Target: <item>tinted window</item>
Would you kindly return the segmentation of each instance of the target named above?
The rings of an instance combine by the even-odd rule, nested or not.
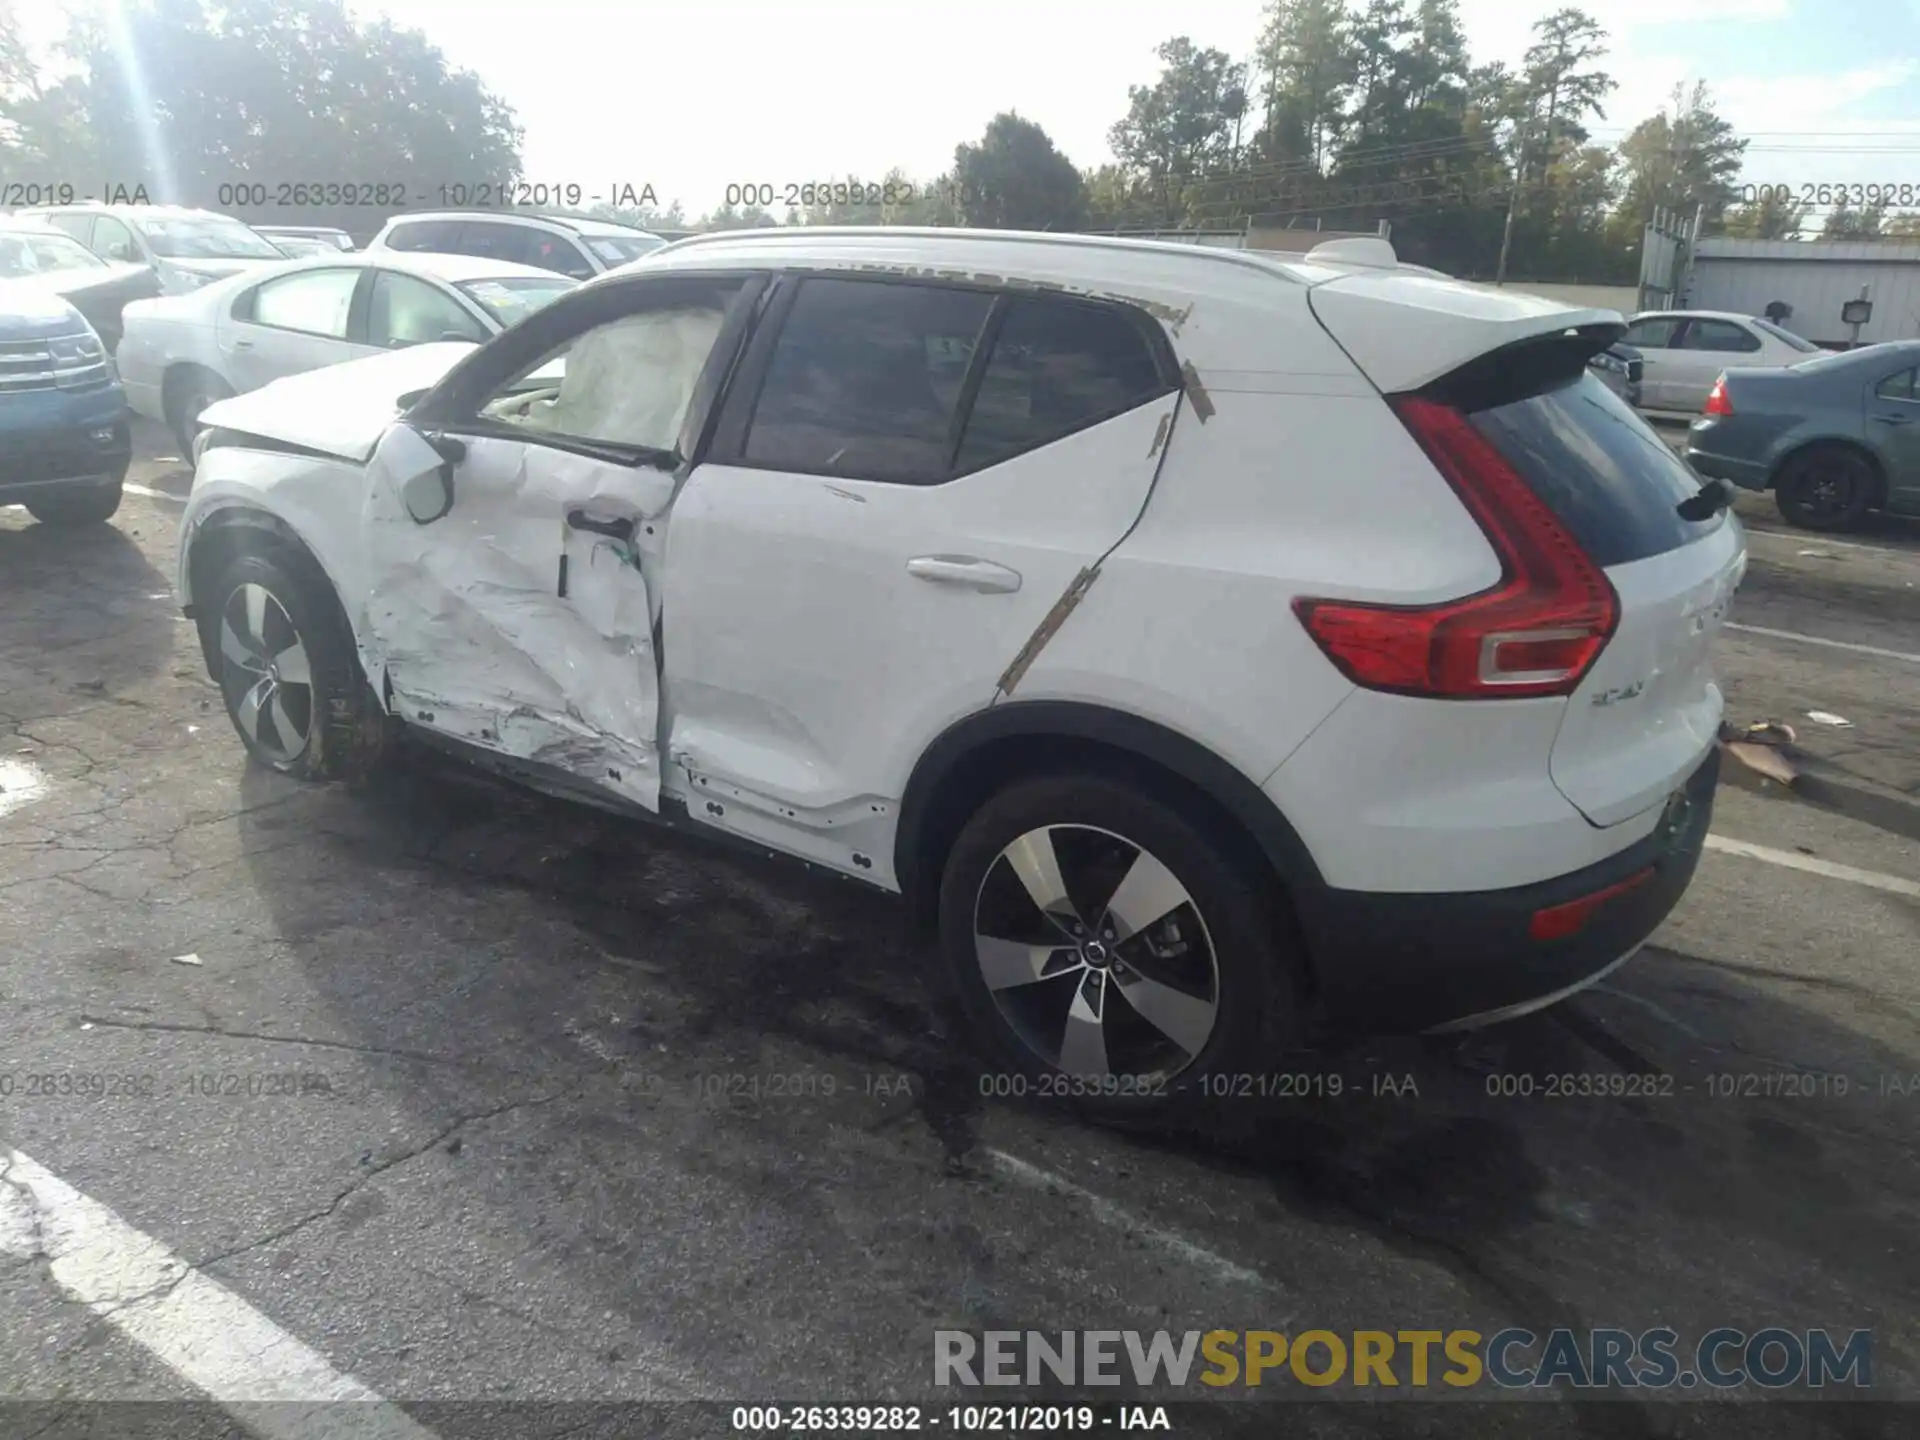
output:
[[[1755,328],[1795,350],[1804,353],[1818,353],[1820,347],[1800,336],[1766,320],[1756,318],[1752,323]]]
[[[1679,317],[1659,316],[1636,321],[1629,327],[1623,339],[1627,343],[1637,348],[1669,348],[1674,331],[1680,322]]]
[[[1909,369],[1883,379],[1876,387],[1876,394],[1879,398],[1912,401],[1917,398],[1915,391],[1915,370]]]
[[[451,339],[485,341],[489,333],[457,300],[416,277],[383,270],[376,273],[370,297],[367,344],[391,348]]]
[[[384,244],[394,250],[425,251],[444,253],[462,253],[457,246],[461,225],[456,221],[418,221],[396,225],[388,234]]]
[[[745,439],[744,458],[749,462],[818,474],[917,483],[935,483],[951,474],[958,400],[992,297],[976,292],[877,282],[808,279],[802,285],[776,343]]]
[[[1130,409],[1167,390],[1146,337],[1125,315],[1110,308],[1060,300],[1019,298],[1012,302],[996,338],[965,429],[958,467],[964,472],[1048,443]]]
[[[265,283],[252,292],[250,313],[246,316],[258,324],[338,339],[346,338],[352,298],[361,273],[357,270],[328,269],[302,272]]]
[[[1711,531],[1722,518],[1690,523],[1675,513],[1677,504],[1699,492],[1700,484],[1664,440],[1597,378],[1585,373],[1570,383],[1523,400],[1478,411],[1471,418],[1563,522],[1597,565],[1604,567],[1628,563],[1669,551]]]
[[[579,278],[590,278],[596,271],[567,237],[528,226],[477,220],[463,226],[459,248],[461,253],[532,266]]]
[[[1760,340],[1742,327],[1726,321],[1697,318],[1690,323],[1684,341],[1684,349],[1731,353],[1759,351],[1762,347]]]

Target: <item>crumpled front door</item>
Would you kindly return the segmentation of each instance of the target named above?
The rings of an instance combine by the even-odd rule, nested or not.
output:
[[[658,682],[645,527],[671,500],[673,479],[664,472],[605,461],[533,441],[492,437],[458,439],[466,454],[452,465],[452,504],[444,516],[422,525],[407,512],[389,453],[398,454],[395,427],[373,455],[365,512],[369,580],[359,632],[367,675],[390,690],[392,710],[410,723],[548,770],[650,809],[659,808]]]

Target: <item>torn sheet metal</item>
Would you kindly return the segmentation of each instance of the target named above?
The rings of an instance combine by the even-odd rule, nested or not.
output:
[[[1097,564],[1082,569],[1043,618],[1000,677],[997,688],[1002,695],[1010,696],[1055,633],[1062,627],[1100,572]]]
[[[1181,372],[1183,387],[1198,420],[1203,424],[1216,413],[1216,409],[1202,381],[1198,371],[1190,359],[1182,363]]]
[[[475,438],[457,472],[453,507],[441,521],[419,526],[408,517],[376,453],[365,506],[370,579],[359,629],[367,674],[389,685],[397,711],[409,721],[514,758],[556,767],[634,803],[657,808],[660,766],[656,745],[658,689],[650,588],[637,549],[622,539],[567,524],[575,510],[617,530],[622,520],[637,530],[671,498],[672,477],[506,440]],[[568,579],[562,597],[560,575],[563,559]]]

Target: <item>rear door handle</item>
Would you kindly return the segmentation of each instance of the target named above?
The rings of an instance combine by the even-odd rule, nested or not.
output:
[[[236,339],[233,343],[235,349],[240,350],[249,350],[254,348],[254,342],[246,339]]]
[[[935,555],[912,558],[907,563],[907,573],[924,580],[989,593],[1009,593],[1017,591],[1021,585],[1021,577],[1018,572],[992,562],[969,556]]]
[[[1893,415],[1878,415],[1872,417],[1881,423],[1893,426],[1898,426],[1912,423],[1912,417]]]

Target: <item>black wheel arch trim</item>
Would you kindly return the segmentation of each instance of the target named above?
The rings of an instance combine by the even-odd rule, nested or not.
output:
[[[938,885],[927,855],[929,807],[955,769],[983,746],[1016,738],[1084,740],[1147,760],[1194,786],[1226,811],[1250,836],[1276,874],[1294,896],[1324,888],[1324,879],[1299,833],[1255,781],[1197,741],[1159,723],[1134,714],[1087,702],[1039,700],[1002,702],[954,723],[927,747],[908,782],[900,806],[895,845],[896,876],[906,897],[916,906],[929,900],[928,888]]]
[[[198,520],[188,544],[187,567],[189,590],[182,614],[196,622],[208,674],[217,680],[219,671],[218,649],[199,587],[215,578],[202,568],[205,549],[234,530],[248,530],[266,534],[310,563],[332,592],[338,605],[338,588],[328,569],[294,526],[273,511],[247,504],[227,504],[211,510]]]

